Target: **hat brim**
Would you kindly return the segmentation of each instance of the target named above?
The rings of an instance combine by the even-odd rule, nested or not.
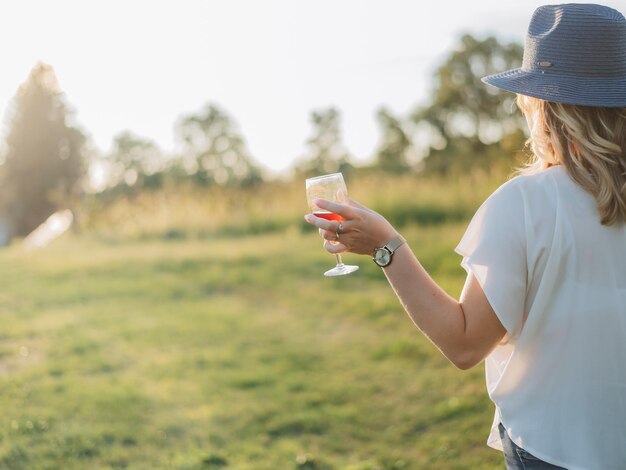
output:
[[[549,101],[586,106],[607,107],[626,107],[626,77],[594,78],[578,78],[558,75],[548,72],[528,72],[518,68],[481,78],[483,82],[504,90]]]

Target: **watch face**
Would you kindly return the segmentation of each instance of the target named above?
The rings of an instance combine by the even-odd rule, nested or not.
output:
[[[391,256],[389,252],[383,248],[379,248],[381,249],[377,249],[374,255],[374,259],[377,264],[384,267],[390,263]]]

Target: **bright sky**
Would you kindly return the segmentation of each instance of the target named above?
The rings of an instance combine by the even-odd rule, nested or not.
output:
[[[439,0],[431,3],[414,0],[137,0],[20,0],[0,3],[0,111],[5,109],[38,60],[52,65],[80,126],[89,134],[96,149],[106,154],[115,135],[126,129],[154,141],[166,151],[174,150],[174,124],[181,115],[197,111],[207,102],[216,103],[231,115],[238,125],[254,158],[273,171],[284,170],[306,151],[305,141],[311,135],[310,111],[335,105],[341,112],[344,142],[357,161],[369,160],[379,140],[374,112],[383,105],[400,114],[428,101],[434,73],[464,31],[482,37],[493,33],[505,41],[523,41],[533,9],[545,2],[530,0]],[[610,0],[603,2],[626,13],[623,0]]]

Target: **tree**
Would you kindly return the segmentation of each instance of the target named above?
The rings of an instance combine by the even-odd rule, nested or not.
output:
[[[455,166],[468,167],[479,165],[490,165],[503,154],[500,143],[506,141],[509,146],[513,140],[521,149],[524,139],[525,120],[515,109],[515,97],[512,93],[502,92],[481,82],[481,77],[521,65],[523,51],[522,46],[516,43],[501,45],[493,36],[481,41],[469,35],[463,35],[459,47],[437,71],[435,79],[435,88],[431,104],[414,112],[412,118],[417,125],[429,127],[431,134],[431,140],[425,162],[426,169],[444,172]]]
[[[108,161],[110,167],[111,178],[115,184],[125,184],[126,186],[139,188],[159,186],[161,182],[161,172],[165,164],[165,159],[160,149],[153,141],[139,137],[128,131],[124,131],[114,138],[112,151],[109,156]]]
[[[408,131],[406,130],[407,123],[396,117],[388,110],[383,107],[377,111],[376,117],[381,129],[382,136],[380,145],[376,151],[375,158],[376,166],[387,172],[396,173],[401,173],[409,170],[416,160],[416,151]]]
[[[0,216],[8,227],[9,236],[26,236],[57,209],[71,207],[75,201],[81,179],[85,171],[83,150],[86,138],[81,131],[69,125],[70,114],[51,65],[39,63],[32,70],[27,80],[19,89],[14,99],[6,142],[4,162],[0,169]]]
[[[331,107],[324,110],[311,112],[311,122],[313,126],[313,135],[307,140],[308,150],[304,157],[295,165],[296,173],[303,176],[311,176],[339,172],[348,173],[351,168],[348,152],[341,141],[340,114],[337,109]]]
[[[183,117],[176,129],[178,138],[183,146],[183,163],[188,173],[193,174],[197,183],[205,185],[215,184],[220,185],[248,186],[260,182],[262,178],[261,170],[253,161],[247,149],[243,138],[230,116],[215,105],[209,103],[198,113]]]

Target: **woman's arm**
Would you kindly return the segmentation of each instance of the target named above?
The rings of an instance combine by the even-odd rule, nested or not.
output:
[[[502,339],[506,332],[490,305],[480,285],[474,276],[470,273],[467,279],[459,301],[450,296],[434,282],[416,258],[409,246],[405,244],[396,251],[392,263],[383,269],[388,280],[406,311],[415,324],[442,352],[448,359],[461,369],[468,369],[481,362]]]
[[[479,283],[473,275],[469,274],[459,301],[455,299],[438,286],[421,265],[408,245],[404,244],[396,250],[391,264],[383,269],[388,280],[404,308],[414,323],[441,351],[448,359],[461,369],[468,369],[481,362],[504,337],[506,331],[488,301]],[[325,248],[332,253],[347,251],[355,253],[371,255],[376,248],[384,245],[398,233],[382,216],[358,204],[344,205],[318,200],[319,207],[342,215],[344,231],[339,237],[339,244],[330,244],[335,240],[339,223],[307,215],[306,220],[320,229],[320,234],[326,239]]]

